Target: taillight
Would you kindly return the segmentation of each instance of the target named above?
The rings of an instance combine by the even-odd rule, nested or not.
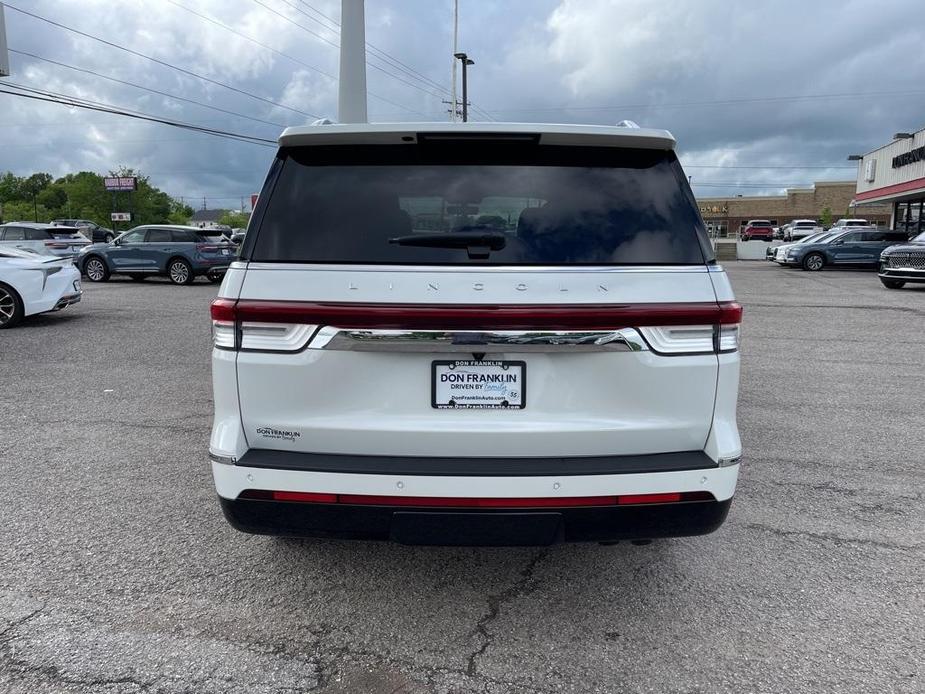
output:
[[[213,345],[221,349],[272,352],[295,352],[302,349],[317,330],[317,325],[301,323],[289,323],[242,320],[245,314],[240,308],[240,304],[233,300],[220,298],[213,301],[211,308]]]
[[[69,248],[70,244],[52,241],[45,241],[44,244],[46,248],[55,249],[65,249]]]
[[[738,349],[738,328],[743,308],[735,302],[720,303],[572,305],[430,305],[327,303],[257,300],[237,300],[218,298],[211,305],[214,344],[217,348],[262,351],[294,352],[303,349],[320,326],[351,329],[420,330],[611,330],[637,327],[655,353],[671,355],[728,352]]]
[[[739,326],[742,315],[742,306],[734,302],[718,303],[715,323],[694,325],[644,326],[639,327],[640,332],[653,351],[667,355],[684,355],[735,352],[739,346]]]
[[[200,252],[211,252],[213,253],[217,252],[222,248],[219,246],[210,244],[196,243],[196,249]]]

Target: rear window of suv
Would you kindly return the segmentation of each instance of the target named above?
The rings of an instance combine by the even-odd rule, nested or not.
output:
[[[242,257],[258,262],[491,265],[615,265],[702,264],[714,258],[692,194],[673,151],[467,143],[463,146],[426,144],[399,146],[283,148],[260,201],[264,207],[255,232],[247,235]]]

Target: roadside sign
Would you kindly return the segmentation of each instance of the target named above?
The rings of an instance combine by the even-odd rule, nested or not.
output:
[[[251,194],[250,199],[251,204],[251,208],[252,212],[255,209],[259,195],[257,194]]]
[[[104,184],[107,191],[133,191],[137,189],[137,177],[106,177],[104,180]]]
[[[132,221],[133,217],[133,213],[129,212],[112,212],[111,215],[111,221],[116,222],[125,222]]]

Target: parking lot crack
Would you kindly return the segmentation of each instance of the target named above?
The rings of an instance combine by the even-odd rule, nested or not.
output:
[[[548,554],[549,550],[542,550],[532,557],[525,568],[521,570],[517,581],[502,592],[487,596],[488,610],[478,621],[473,634],[478,636],[481,641],[480,646],[469,655],[467,662],[466,674],[471,677],[477,675],[477,662],[486,652],[493,642],[492,634],[488,631],[488,626],[497,619],[504,604],[530,592],[535,571],[537,566]]]
[[[884,549],[905,551],[921,549],[922,545],[904,545],[863,538],[848,538],[829,533],[821,533],[798,530],[787,530],[758,523],[749,523],[745,526],[750,529],[760,530],[782,538],[807,537],[823,541],[832,542],[836,544],[855,544],[866,545]]]
[[[4,629],[0,630],[0,640],[8,634],[11,634],[19,627],[25,624],[36,617],[44,611],[45,607],[44,605],[19,619],[15,620],[7,625]]]

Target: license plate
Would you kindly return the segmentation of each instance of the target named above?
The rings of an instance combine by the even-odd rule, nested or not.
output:
[[[491,361],[455,360],[455,361],[432,361],[432,407],[440,409],[521,409],[525,407],[526,365],[524,361]]]

